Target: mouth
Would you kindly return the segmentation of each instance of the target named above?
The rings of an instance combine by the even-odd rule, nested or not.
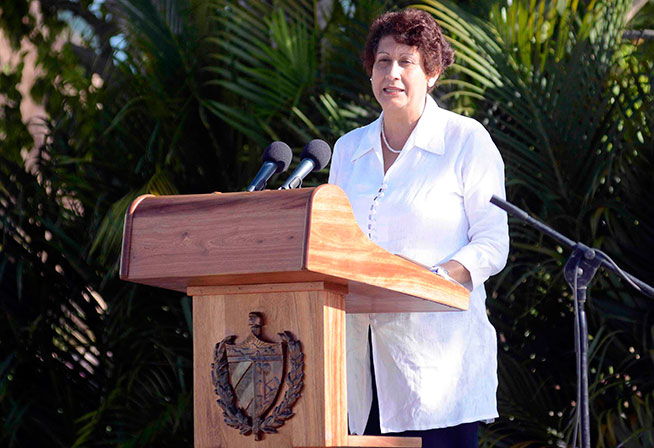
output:
[[[389,87],[385,87],[382,89],[384,93],[389,94],[398,94],[404,92],[404,91],[405,90],[398,87],[387,86]]]

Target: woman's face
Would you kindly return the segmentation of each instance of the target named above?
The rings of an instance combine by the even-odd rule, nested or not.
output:
[[[372,71],[372,86],[375,97],[386,114],[400,112],[405,112],[412,116],[417,115],[419,117],[423,110],[427,91],[435,82],[438,76],[428,77],[423,70],[422,57],[417,48],[396,42],[392,36],[385,36],[379,42]]]

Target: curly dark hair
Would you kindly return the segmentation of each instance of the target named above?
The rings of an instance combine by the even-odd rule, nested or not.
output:
[[[367,74],[371,75],[379,42],[384,37],[391,35],[396,42],[407,45],[416,47],[422,56],[424,74],[430,77],[442,72],[454,62],[454,51],[443,35],[440,27],[434,18],[425,11],[410,8],[397,12],[388,12],[381,15],[372,22],[363,53],[363,64]]]

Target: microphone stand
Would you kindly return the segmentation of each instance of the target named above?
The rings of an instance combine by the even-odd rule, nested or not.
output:
[[[654,298],[654,288],[621,269],[609,256],[600,250],[591,248],[579,242],[575,242],[535,219],[519,208],[512,204],[493,195],[490,202],[512,215],[551,237],[564,246],[572,249],[572,253],[564,267],[564,275],[573,292],[575,308],[575,343],[577,374],[577,423],[573,434],[573,446],[576,446],[577,430],[580,419],[581,425],[581,448],[590,448],[590,427],[588,377],[588,332],[585,308],[587,287],[600,266],[610,270],[626,280],[635,289],[649,296]]]

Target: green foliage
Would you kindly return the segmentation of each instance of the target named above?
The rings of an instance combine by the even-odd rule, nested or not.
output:
[[[600,448],[617,446],[619,445],[625,448],[632,448],[649,447],[654,445],[654,402],[654,395],[650,395],[643,398],[636,396],[632,396],[629,400],[619,403],[617,408],[609,410],[599,416],[599,423],[603,436],[596,446]]]
[[[232,93],[229,103],[208,100],[206,105],[215,115],[251,137],[263,148],[269,140],[284,140],[294,147],[300,146],[312,138],[323,138],[332,144],[342,134],[369,121],[376,114],[370,89],[358,61],[359,49],[365,39],[366,26],[383,7],[380,2],[361,2],[347,11],[342,3],[335,2],[329,16],[319,20],[317,11],[312,11],[308,3],[291,0],[269,3],[254,1],[216,0],[212,3],[215,20],[220,31],[208,40],[216,45],[216,52],[211,54],[214,63],[205,68],[216,78],[208,81],[208,85],[217,85]],[[350,102],[337,105],[335,97],[345,95]],[[309,179],[309,183],[325,182],[324,174]],[[343,27],[344,20],[352,20],[352,27]]]
[[[17,87],[22,76],[23,64],[19,64],[14,70],[5,67],[0,74],[0,92],[2,92],[2,103],[0,103],[0,137],[3,143],[6,147],[5,155],[13,161],[18,162],[22,160],[21,152],[33,145],[33,139],[29,136],[26,125],[21,120],[20,104],[22,99],[22,95],[19,91]]]

